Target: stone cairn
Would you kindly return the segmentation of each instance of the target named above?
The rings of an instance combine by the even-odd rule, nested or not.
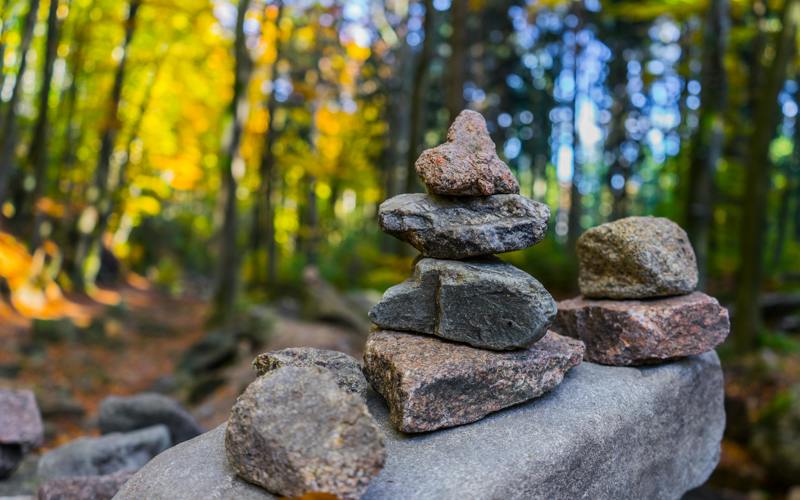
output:
[[[658,363],[710,351],[725,340],[730,330],[728,312],[716,299],[695,290],[698,282],[698,271],[695,256],[687,235],[679,226],[665,218],[647,217],[630,217],[589,229],[579,238],[576,248],[579,266],[579,286],[582,296],[559,302],[557,319],[553,326],[554,331],[582,340],[586,346],[585,358],[589,361],[608,365],[631,366]]]
[[[364,372],[373,388],[387,400],[392,424],[402,432],[421,432],[471,423],[499,410],[535,398],[559,385],[568,370],[580,363],[585,349],[582,342],[547,331],[558,311],[554,299],[535,278],[492,255],[531,247],[544,238],[550,213],[547,206],[519,195],[519,185],[507,165],[499,159],[482,115],[473,111],[462,111],[450,128],[445,143],[421,153],[415,168],[430,194],[402,194],[385,201],[379,208],[379,222],[383,231],[411,244],[422,253],[409,280],[388,289],[380,302],[368,314],[378,328],[368,338],[364,358]]]

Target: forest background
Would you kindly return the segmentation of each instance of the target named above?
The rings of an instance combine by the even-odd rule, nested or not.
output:
[[[377,204],[395,194],[422,190],[413,169],[420,150],[440,143],[453,116],[466,107],[482,112],[500,154],[520,180],[522,194],[548,204],[553,214],[547,240],[536,247],[503,257],[536,276],[558,299],[576,294],[575,240],[586,228],[632,214],[671,217],[686,229],[696,250],[703,288],[730,308],[734,330],[722,353],[728,375],[729,433],[723,458],[733,464],[721,483],[727,488],[788,492],[800,467],[800,165],[799,0],[539,0],[294,0],[0,0],[0,282],[5,316],[47,321],[74,313],[75,304],[115,302],[114,289],[134,281],[173,296],[191,295],[207,305],[207,325],[228,325],[251,305],[304,296],[317,278],[342,290],[383,290],[407,277],[414,254],[377,230]]]

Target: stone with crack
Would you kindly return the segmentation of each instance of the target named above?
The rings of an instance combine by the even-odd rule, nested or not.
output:
[[[689,295],[647,300],[595,300],[579,297],[559,302],[557,319],[551,328],[555,331],[582,340],[586,346],[585,358],[589,361],[610,365],[637,365],[650,364],[703,353],[713,349],[724,341],[730,330],[729,313],[716,299],[700,292],[695,292]]]
[[[410,433],[423,432],[475,422],[496,411],[537,397],[551,390],[561,382],[566,372],[581,362],[584,347],[582,342],[550,332],[544,338],[527,349],[501,352],[490,351],[444,341],[435,338],[391,331],[376,331],[368,338],[364,356],[364,371],[372,386],[387,401],[393,426],[400,431]]]
[[[379,209],[379,223],[383,231],[412,245],[425,256],[446,259],[460,259],[519,250],[533,246],[544,238],[550,214],[549,208],[543,204],[519,195],[509,194],[459,199],[415,193],[398,195],[383,202]]]
[[[343,499],[357,499],[365,492],[371,479],[382,469],[386,456],[382,434],[361,397],[342,390],[329,371],[315,367],[284,366],[255,379],[238,399],[231,412],[225,436],[225,447],[229,463],[239,476],[278,495],[295,497],[310,493],[327,493]]]
[[[404,282],[388,289],[381,301],[370,310],[370,319],[382,329],[408,331],[428,334],[486,349],[505,350],[525,347],[543,337],[554,318],[557,310],[555,300],[535,278],[511,265],[493,257],[463,261],[432,259],[426,258],[417,262],[413,276]]]
[[[495,194],[519,193],[519,185],[509,168],[498,156],[495,145],[488,132],[485,120],[480,113],[465,109],[455,119],[448,131],[446,142],[438,146],[424,151],[417,160],[415,164],[416,171],[431,193],[441,195],[470,196],[483,196]]]

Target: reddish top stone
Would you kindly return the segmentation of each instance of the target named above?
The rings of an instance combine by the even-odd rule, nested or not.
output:
[[[34,394],[29,390],[0,390],[0,444],[20,444],[25,450],[41,445],[43,438],[43,427],[41,417]]]
[[[447,142],[423,152],[415,163],[416,171],[431,193],[441,195],[470,196],[482,196],[496,194],[515,194],[519,192],[519,185],[508,167],[497,155],[494,143],[489,135],[484,118],[478,112],[464,109],[456,118],[448,131]]]

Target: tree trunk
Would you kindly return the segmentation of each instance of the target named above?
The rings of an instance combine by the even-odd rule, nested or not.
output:
[[[233,315],[238,285],[237,233],[238,225],[238,218],[236,198],[237,182],[233,172],[234,165],[244,161],[240,154],[240,146],[245,116],[244,105],[247,95],[246,89],[249,78],[251,62],[247,50],[243,23],[251,0],[239,0],[235,32],[235,76],[233,97],[230,107],[232,119],[231,131],[226,160],[222,162],[221,174],[222,178],[223,214],[223,222],[220,234],[220,254],[218,264],[218,274],[213,306],[212,321],[223,323],[229,321]]]
[[[421,51],[414,72],[410,105],[411,111],[409,130],[409,142],[407,154],[405,188],[406,193],[418,191],[420,186],[415,169],[415,163],[419,153],[419,147],[424,126],[423,122],[424,110],[424,96],[426,76],[432,55],[434,33],[433,16],[434,18],[433,0],[424,0],[425,15],[424,22],[424,38]]]
[[[274,128],[274,118],[277,108],[274,85],[277,78],[275,72],[282,53],[282,46],[279,33],[276,42],[276,57],[271,69],[272,86],[267,103],[268,120],[263,139],[264,143],[261,154],[259,187],[254,205],[251,238],[251,248],[253,259],[253,284],[274,288],[277,275],[277,262],[274,220],[275,216],[274,187],[276,176],[274,146],[276,135]],[[266,242],[266,276],[263,276],[260,252],[264,242]],[[276,21],[277,26],[281,21],[284,7],[283,0],[276,3],[278,10]]]
[[[697,259],[701,289],[705,288],[708,270],[709,245],[714,205],[715,173],[723,153],[724,131],[724,115],[727,97],[727,79],[724,65],[729,29],[729,0],[711,0],[705,24],[704,35],[701,82],[701,100],[702,104],[698,128],[692,140],[689,175],[688,196],[686,208],[686,229],[694,248]]]
[[[628,112],[627,75],[627,62],[624,57],[623,53],[628,41],[620,33],[624,28],[615,23],[617,37],[613,49],[614,59],[610,62],[609,77],[609,87],[613,97],[612,114],[608,137],[606,141],[605,148],[613,160],[608,169],[606,180],[613,198],[610,220],[616,220],[624,217],[627,211],[626,202],[626,189],[629,166],[622,154],[622,148],[627,136],[625,126],[625,121]],[[621,185],[617,184],[621,178]]]
[[[122,48],[122,57],[115,73],[112,89],[108,101],[106,115],[101,129],[100,146],[95,172],[93,189],[89,191],[87,198],[88,204],[78,222],[78,229],[81,236],[76,252],[73,274],[73,280],[79,288],[84,288],[87,284],[85,280],[84,265],[87,257],[97,250],[105,227],[102,227],[100,214],[107,212],[111,202],[108,182],[110,163],[120,126],[120,121],[118,116],[130,46],[135,33],[137,14],[141,5],[142,0],[131,0],[125,27],[125,33]],[[87,219],[92,223],[81,224]]]
[[[57,15],[59,0],[50,0],[47,24],[47,37],[42,82],[39,98],[39,110],[31,144],[31,162],[33,166],[35,184],[32,194],[29,198],[28,221],[33,220],[30,242],[32,248],[38,245],[40,238],[39,230],[40,224],[40,218],[36,213],[36,204],[44,192],[44,185],[46,181],[49,155],[49,142],[48,138],[49,126],[49,101],[52,85],[53,70],[59,38],[60,23]]]
[[[788,65],[793,58],[798,14],[798,0],[786,0],[782,17],[782,31],[777,35],[772,52],[773,56],[767,67],[755,66],[752,71],[763,74],[763,83],[753,98],[753,123],[758,125],[753,129],[745,177],[746,194],[742,207],[743,214],[740,238],[740,270],[738,278],[733,339],[736,347],[741,353],[755,348],[761,324],[759,305],[762,281],[767,203],[767,197],[771,179],[771,168],[769,156],[769,147],[777,126],[777,99],[784,82]]]
[[[6,200],[6,193],[11,171],[15,163],[15,158],[17,119],[17,107],[23,85],[23,79],[27,66],[27,54],[30,48],[38,13],[39,0],[30,0],[28,10],[22,28],[22,38],[19,48],[20,63],[11,96],[7,104],[7,110],[0,129],[2,133],[0,141],[0,207]]]
[[[578,86],[580,66],[579,68],[580,49],[577,36],[582,27],[580,8],[576,6],[575,13],[579,21],[574,31],[573,78],[574,85],[573,96],[573,104],[572,143],[573,153],[572,157],[573,169],[571,182],[570,201],[568,216],[567,245],[568,252],[574,253],[576,248],[576,242],[582,231],[581,227],[582,205],[582,196],[579,189],[582,178],[581,165],[578,156],[580,141],[578,131],[578,98],[579,90]]]
[[[466,78],[466,60],[467,48],[466,37],[468,10],[468,4],[467,0],[457,1],[453,2],[450,10],[451,14],[451,23],[453,30],[450,43],[451,51],[448,74],[446,75],[447,87],[446,101],[450,124],[454,121],[455,117],[462,111],[464,106],[463,89]]]

